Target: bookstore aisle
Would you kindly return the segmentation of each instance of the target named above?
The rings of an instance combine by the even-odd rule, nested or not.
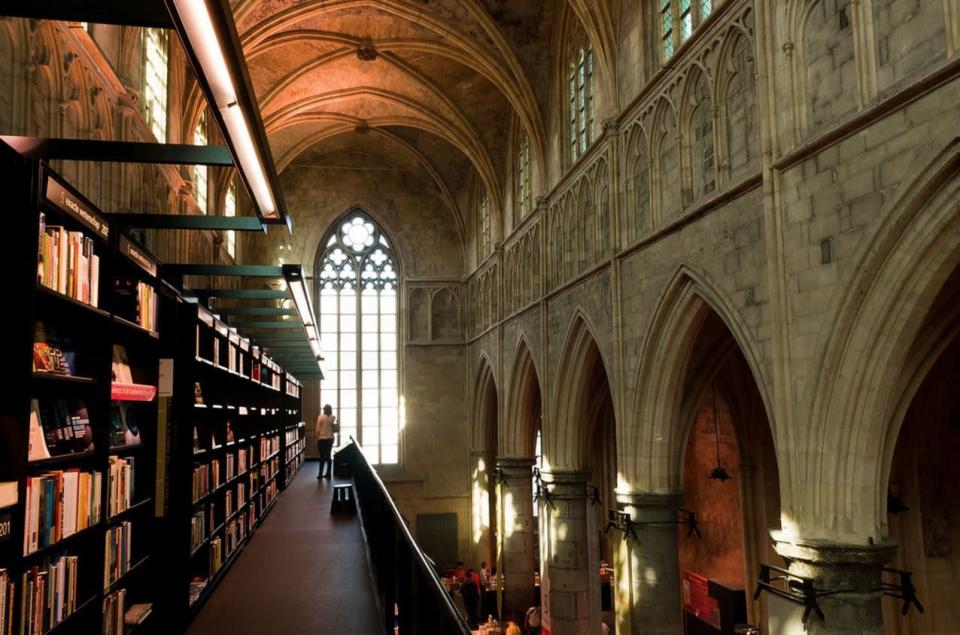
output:
[[[331,516],[329,512],[333,488],[331,482],[316,480],[316,464],[308,464],[299,473],[194,620],[188,632],[192,635],[330,634],[374,634],[378,632],[378,615],[367,566],[362,534],[357,516]]]

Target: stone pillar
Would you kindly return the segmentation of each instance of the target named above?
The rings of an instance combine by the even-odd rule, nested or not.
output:
[[[599,573],[599,549],[594,517],[587,494],[588,471],[558,471],[543,474],[544,485],[549,491],[549,502],[544,501],[540,506],[541,520],[541,589],[544,635],[599,635],[601,631],[600,582]]]
[[[496,530],[494,515],[495,511],[491,485],[494,478],[494,466],[489,452],[485,450],[472,450],[471,455],[471,546],[472,553],[465,560],[469,561],[467,566],[476,568],[483,560],[491,564],[495,557],[494,545]]]
[[[498,570],[503,574],[504,596],[504,615],[518,614],[522,616],[535,601],[534,582],[535,559],[539,556],[534,552],[535,538],[534,532],[532,470],[534,458],[499,457],[497,464],[501,475],[499,484],[500,518],[500,544],[501,556]]]
[[[882,568],[895,554],[896,544],[891,541],[875,545],[852,545],[794,539],[787,540],[774,534],[775,549],[786,561],[791,572],[814,580],[815,589],[834,592],[818,597],[818,603],[824,614],[824,622],[811,612],[806,623],[806,632],[813,634],[836,634],[845,633],[862,635],[883,633],[883,625],[881,581]]]
[[[616,566],[617,606],[627,608],[617,612],[617,633],[675,634],[682,631],[681,621],[677,513],[681,500],[680,494],[630,494],[618,493],[617,500],[622,511],[630,514],[636,539],[629,537],[618,545]]]

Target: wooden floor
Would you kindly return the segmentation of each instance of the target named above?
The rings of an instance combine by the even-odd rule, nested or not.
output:
[[[317,463],[306,463],[289,488],[282,493],[276,505],[203,607],[187,633],[191,635],[245,635],[344,634],[375,635],[380,633],[374,596],[369,576],[361,531],[355,515],[332,517],[329,512],[332,488],[331,481],[316,481]]]

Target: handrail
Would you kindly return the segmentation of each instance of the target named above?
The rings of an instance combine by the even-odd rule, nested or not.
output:
[[[417,543],[380,476],[366,458],[359,443],[350,435],[350,443],[336,453],[336,461],[350,463],[361,517],[374,566],[381,581],[380,590],[389,633],[393,633],[393,604],[397,603],[397,619],[400,634],[426,632],[426,622],[430,622],[430,632],[469,635],[471,631],[449,593],[443,586],[436,571]],[[388,548],[395,557],[378,563],[376,557]],[[387,571],[405,563],[412,571],[397,570],[395,577],[386,575]],[[363,513],[366,506],[377,507],[379,502],[379,513]],[[425,605],[425,591],[436,601],[433,605]],[[417,587],[415,594],[412,588],[398,586],[408,582]],[[373,544],[378,537],[381,544]],[[397,544],[382,544],[390,541]],[[370,494],[376,495],[377,501]]]

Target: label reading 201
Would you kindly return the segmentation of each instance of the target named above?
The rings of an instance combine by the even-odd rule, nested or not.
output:
[[[10,513],[0,515],[0,542],[9,540],[12,534],[12,522]]]

